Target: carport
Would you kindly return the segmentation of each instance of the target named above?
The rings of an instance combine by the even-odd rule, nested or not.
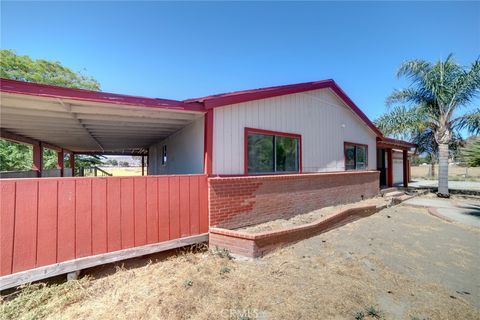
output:
[[[1,79],[0,125],[2,138],[33,146],[33,160],[31,176],[39,177],[46,176],[69,176],[71,169],[66,169],[63,162],[64,154],[70,154],[70,168],[73,168],[75,154],[121,155],[131,155],[148,156],[148,146],[155,142],[163,139],[182,128],[205,113],[201,105],[172,100],[149,98],[53,86],[5,79]],[[43,154],[44,147],[58,152],[58,160],[56,172],[42,172]]]
[[[17,176],[3,176],[0,180],[0,234],[0,290],[61,274],[75,272],[101,264],[113,262],[202,242],[208,240],[208,199],[207,174],[191,174],[108,177],[70,177],[73,171],[64,167],[64,153],[70,153],[70,167],[74,168],[74,156],[80,154],[148,156],[148,148],[154,143],[167,137],[198,119],[205,117],[203,107],[172,100],[147,98],[59,87],[1,79],[0,126],[2,138],[34,146],[32,170]],[[43,173],[43,148],[56,150],[58,157],[56,170]]]

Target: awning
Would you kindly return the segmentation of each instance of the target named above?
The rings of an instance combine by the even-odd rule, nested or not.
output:
[[[409,150],[417,147],[417,145],[406,141],[384,137],[378,137],[377,140],[377,148],[387,148],[394,149]]]

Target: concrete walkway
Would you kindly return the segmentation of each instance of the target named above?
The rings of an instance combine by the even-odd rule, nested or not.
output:
[[[427,207],[431,213],[447,220],[461,223],[473,226],[480,227],[480,202],[472,200],[463,200],[440,199],[424,197],[418,197],[406,201],[402,204],[423,207]]]
[[[480,182],[468,181],[449,181],[449,189],[459,190],[463,190],[480,191]],[[410,187],[423,188],[429,188],[438,187],[438,181],[436,180],[416,180],[408,183]]]

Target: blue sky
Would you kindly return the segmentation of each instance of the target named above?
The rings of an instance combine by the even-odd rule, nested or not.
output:
[[[403,60],[414,58],[433,60],[444,58],[452,51],[460,63],[468,64],[480,55],[480,4],[471,2],[401,2],[281,3],[264,2],[254,3],[211,2],[207,3],[121,2],[1,2],[1,46],[37,58],[57,60],[76,70],[81,70],[99,80],[104,91],[176,99],[182,99],[230,91],[332,78],[336,81],[370,118],[374,119],[385,110],[384,101],[394,88],[402,88],[406,83],[396,78],[395,71]]]

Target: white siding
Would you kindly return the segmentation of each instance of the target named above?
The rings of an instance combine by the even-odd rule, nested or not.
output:
[[[171,135],[165,139],[149,147],[149,175],[168,174],[188,174],[203,173],[204,141],[204,117],[201,117],[180,130]],[[161,165],[162,149],[163,145],[167,145],[167,165]]]
[[[303,172],[315,172],[344,170],[344,141],[368,144],[368,169],[376,169],[376,136],[358,116],[347,106],[329,89],[322,89],[312,91],[253,101],[216,108],[214,112],[213,174],[244,174],[244,128],[247,127],[298,134],[302,134],[302,152]]]

